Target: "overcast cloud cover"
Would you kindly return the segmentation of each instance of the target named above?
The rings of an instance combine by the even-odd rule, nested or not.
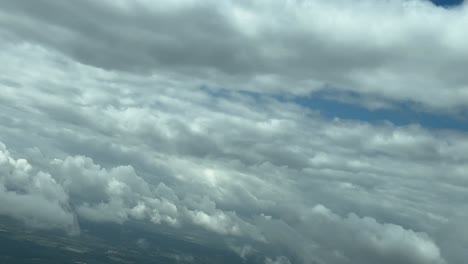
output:
[[[0,214],[16,218],[35,228],[60,229],[79,236],[81,219],[104,224],[140,221],[173,230],[199,231],[205,240],[222,241],[226,247],[247,259],[260,252],[265,255],[264,264],[304,263],[329,264],[462,264],[468,257],[468,175],[468,132],[461,130],[435,129],[417,124],[398,126],[387,120],[376,122],[325,117],[317,107],[296,104],[292,98],[326,94],[328,99],[369,109],[392,109],[407,103],[413,110],[453,118],[462,123],[467,121],[468,83],[468,39],[465,34],[468,23],[468,6],[438,7],[428,1],[382,0],[334,1],[309,0],[247,1],[141,0],[63,1],[41,0],[0,0]]]

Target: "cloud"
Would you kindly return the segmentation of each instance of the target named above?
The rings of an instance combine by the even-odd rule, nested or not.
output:
[[[467,89],[468,80],[463,72],[468,44],[462,36],[468,15],[466,5],[448,9],[438,7],[427,1],[381,1],[369,0],[328,2],[320,0],[310,1],[257,1],[253,4],[242,1],[166,1],[155,3],[148,1],[81,1],[77,3],[59,3],[52,1],[2,1],[2,36],[17,43],[34,42],[72,56],[80,62],[106,69],[145,74],[160,73],[192,79],[199,83],[207,83],[239,90],[302,95],[325,90],[355,92],[368,99],[356,102],[371,107],[382,107],[397,101],[412,102],[428,110],[462,111],[468,96]]]
[[[248,259],[262,253],[264,263],[423,263],[452,264],[468,257],[463,249],[468,243],[457,231],[464,228],[468,182],[466,178],[468,137],[463,131],[432,130],[416,124],[397,126],[388,122],[376,123],[325,118],[318,112],[271,96],[270,92],[307,93],[326,83],[337,84],[335,89],[360,89],[354,91],[391,100],[414,100],[431,108],[461,106],[464,91],[453,88],[444,59],[464,51],[462,46],[423,58],[422,51],[444,42],[433,35],[446,27],[444,23],[434,26],[431,21],[448,17],[455,24],[444,45],[451,45],[465,12],[465,6],[447,11],[418,1],[360,1],[352,6],[346,2],[326,3],[322,1],[287,1],[270,4],[220,1],[201,4],[191,1],[170,2],[162,9],[153,8],[150,2],[95,2],[60,3],[63,16],[50,14],[57,3],[44,0],[32,3],[0,1],[10,12],[1,18],[2,23],[10,23],[0,31],[7,39],[0,46],[0,139],[6,146],[0,144],[0,214],[11,216],[37,227],[79,230],[77,218],[104,224],[134,221],[195,233],[205,240],[218,242]],[[371,73],[379,66],[390,78],[383,82],[380,74],[358,75],[356,69]],[[362,31],[371,17],[387,28]],[[415,32],[425,32],[427,40],[416,48]],[[255,94],[237,91],[237,87],[257,90]],[[382,86],[371,90],[365,78]],[[212,56],[188,55],[213,50]],[[419,84],[422,75],[427,76],[428,87]],[[316,88],[294,85],[309,82]],[[445,91],[435,87],[440,83],[447,84]],[[237,59],[239,46],[246,55]],[[275,12],[285,16],[269,20]],[[434,75],[435,67],[442,67],[439,76]],[[211,18],[216,18],[220,23],[211,25]],[[428,24],[418,22],[423,15]],[[358,37],[365,33],[367,42]],[[52,32],[56,38],[44,37]],[[425,60],[420,69],[415,65]],[[89,19],[79,18],[88,13]],[[403,83],[412,89],[403,89]]]
[[[351,261],[361,263],[396,263],[446,263],[441,257],[439,247],[424,233],[420,233],[405,229],[398,225],[390,224],[380,224],[372,218],[367,217],[361,218],[353,214],[348,215],[346,218],[341,218],[322,205],[316,205],[311,211],[310,220],[303,229],[318,241],[320,246],[328,246],[335,247],[339,245],[333,252],[337,263],[342,262]],[[348,258],[348,260],[343,260],[343,258]]]
[[[278,257],[275,259],[274,260],[269,258],[266,259],[265,264],[288,264],[292,263],[285,257],[283,256],[279,257]]]
[[[35,227],[42,228],[49,228],[51,227],[64,229],[72,234],[76,234],[79,230],[74,216],[69,207],[67,195],[61,187],[49,174],[42,172],[34,172],[30,164],[25,159],[13,159],[4,144],[0,142],[0,197],[2,202],[0,206],[0,214],[4,215],[8,215],[23,221]]]

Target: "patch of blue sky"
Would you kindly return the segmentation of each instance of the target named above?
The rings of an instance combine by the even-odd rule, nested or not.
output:
[[[438,129],[446,129],[464,131],[468,132],[468,116],[464,113],[458,113],[454,114],[419,111],[415,105],[409,102],[399,103],[393,103],[391,108],[370,109],[356,104],[346,103],[313,95],[305,97],[296,97],[288,99],[281,99],[291,101],[305,107],[317,110],[326,118],[338,118],[343,119],[358,120],[372,123],[376,123],[388,121],[397,126],[403,126],[413,124],[418,124],[424,127]]]
[[[447,6],[445,7],[455,6],[463,4],[464,0],[431,0],[432,3],[438,6]]]
[[[332,98],[329,93],[318,93],[307,96],[298,96],[294,97],[279,95],[265,95],[257,92],[247,91],[233,92],[227,89],[213,89],[205,86],[200,89],[213,97],[220,97],[230,99],[234,99],[236,93],[250,98],[261,104],[262,98],[269,97],[282,102],[294,103],[303,107],[319,112],[323,118],[332,119],[336,118],[348,120],[362,121],[376,124],[378,123],[389,122],[397,126],[404,126],[414,124],[418,124],[424,127],[434,129],[445,129],[468,132],[468,108],[464,112],[448,113],[442,113],[423,111],[416,104],[409,102],[391,102],[391,108],[386,108],[370,109],[355,103],[343,102]],[[348,93],[346,96],[355,98],[354,102],[359,102],[359,95],[354,93]]]

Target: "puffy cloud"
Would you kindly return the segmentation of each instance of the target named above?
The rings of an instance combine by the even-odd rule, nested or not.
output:
[[[147,182],[137,175],[131,166],[122,166],[107,170],[97,165],[89,158],[80,156],[68,157],[64,160],[52,160],[50,168],[52,175],[41,172],[31,174],[32,167],[25,159],[14,160],[2,143],[1,162],[1,194],[3,201],[1,213],[19,218],[27,223],[44,228],[77,228],[75,221],[76,216],[95,222],[110,222],[123,223],[132,218],[138,220],[147,220],[156,224],[164,223],[174,226],[180,226],[180,221],[207,229],[223,235],[248,236],[246,232],[248,228],[255,229],[254,227],[246,223],[232,212],[224,212],[216,208],[216,204],[206,197],[200,197],[207,205],[186,204],[180,201],[175,193],[162,182],[157,186],[150,186]],[[51,215],[58,215],[57,219],[51,219]],[[197,199],[197,195],[190,198]],[[258,240],[258,237],[251,237]]]
[[[68,196],[59,184],[48,174],[40,171],[35,173],[30,163],[23,159],[13,159],[4,144],[0,142],[0,201],[0,214],[11,216],[20,220],[24,221],[33,226],[41,228],[62,228],[73,234],[80,232],[75,218],[69,207],[68,200]]]
[[[296,256],[301,256],[304,263],[413,263],[446,263],[442,256],[439,248],[436,244],[426,233],[416,232],[394,224],[380,223],[369,217],[360,217],[352,213],[345,217],[341,217],[322,205],[318,204],[312,208],[303,208],[300,221],[289,223],[281,219],[274,219],[267,217],[258,217],[257,224],[267,236],[267,239],[285,247]],[[287,263],[279,257],[275,262],[270,259],[265,263]]]
[[[261,253],[265,263],[457,263],[468,256],[464,250],[468,243],[457,230],[464,230],[468,182],[466,178],[468,137],[465,132],[431,130],[416,124],[401,127],[388,123],[326,119],[313,110],[276,99],[269,92],[303,93],[316,89],[325,83],[391,100],[414,100],[431,107],[459,106],[464,98],[463,90],[453,88],[444,55],[433,52],[423,60],[422,51],[442,44],[442,38],[433,38],[434,34],[447,27],[443,22],[434,27],[418,22],[422,15],[427,20],[450,17],[455,26],[450,29],[455,39],[459,21],[465,20],[465,7],[447,10],[416,1],[396,1],[358,1],[359,17],[352,21],[357,8],[342,0],[333,4],[322,1],[292,1],[277,3],[210,2],[176,1],[160,9],[152,8],[150,2],[96,2],[61,3],[62,15],[51,15],[49,9],[58,3],[38,0],[34,9],[24,2],[0,1],[10,12],[1,18],[2,23],[10,23],[0,31],[8,39],[0,45],[0,138],[8,147],[0,145],[0,214],[14,217],[35,226],[78,230],[76,218],[103,223],[136,220],[198,234],[206,240],[225,241],[226,245],[247,259]],[[253,94],[212,87],[211,82],[265,92]],[[370,17],[378,20],[385,29],[362,30]],[[187,55],[187,46],[192,43],[192,52],[210,50],[211,58]],[[429,39],[416,48],[415,32],[422,30]],[[269,20],[280,6],[285,8],[285,17]],[[426,91],[421,98],[420,80],[427,75]],[[75,14],[94,14],[87,19],[70,16],[70,9]],[[345,53],[338,43],[349,45],[352,52]],[[381,84],[383,89],[370,89],[372,82]],[[55,39],[42,36],[46,31],[54,33]],[[385,7],[377,18],[373,9]],[[246,43],[238,53],[236,41]],[[446,91],[434,87],[447,82]],[[366,80],[357,69],[370,73]],[[365,33],[368,41],[363,43],[359,35]],[[211,25],[211,18],[217,18],[221,23]],[[461,46],[448,52],[464,52]],[[410,68],[415,68],[413,79],[409,78]],[[30,16],[18,23],[22,13]],[[170,31],[163,25],[175,23]],[[421,68],[414,66],[421,61],[426,61]],[[125,34],[139,34],[144,31],[141,38]],[[379,66],[382,74],[372,74]],[[432,74],[437,66],[441,75]],[[187,25],[182,18],[195,21]],[[402,83],[413,88],[403,90]],[[455,43],[448,37],[446,45]],[[401,54],[398,47],[409,50]],[[35,30],[39,24],[45,31]]]
[[[336,247],[333,253],[338,258],[337,262],[344,258],[360,263],[396,263],[445,263],[441,256],[438,246],[424,233],[420,233],[405,229],[400,226],[392,224],[380,224],[372,218],[367,217],[361,218],[353,214],[351,214],[345,218],[341,218],[322,205],[317,205],[311,211],[310,219],[305,225],[304,232],[310,232],[312,237],[317,241],[320,246],[326,246]]]

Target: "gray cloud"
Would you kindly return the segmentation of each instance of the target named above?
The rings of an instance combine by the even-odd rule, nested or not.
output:
[[[80,230],[76,219],[105,223],[124,223],[134,220],[177,230],[197,232],[207,240],[225,241],[227,246],[246,259],[260,251],[269,256],[264,263],[458,263],[467,256],[464,250],[468,242],[457,230],[465,228],[467,189],[466,181],[468,136],[464,132],[429,130],[416,124],[402,127],[388,123],[374,124],[363,122],[325,119],[309,109],[276,100],[267,93],[253,96],[227,89],[221,90],[209,86],[210,77],[203,78],[206,68],[215,67],[225,79],[215,80],[228,83],[276,70],[271,58],[258,58],[258,65],[222,65],[223,59],[170,58],[170,63],[161,58],[170,54],[169,50],[150,56],[144,52],[155,42],[142,39],[138,49],[129,48],[140,39],[124,35],[116,38],[123,45],[121,54],[105,40],[107,34],[130,34],[132,30],[123,30],[122,25],[149,30],[148,38],[165,33],[179,41],[185,53],[190,43],[207,44],[193,49],[210,49],[219,44],[224,53],[226,41],[238,48],[234,40],[241,31],[243,38],[264,41],[266,15],[250,16],[252,28],[239,29],[235,19],[226,12],[242,7],[248,19],[250,10],[275,11],[278,6],[267,9],[264,3],[253,4],[224,2],[200,4],[175,2],[161,9],[146,7],[115,6],[105,2],[60,3],[62,14],[52,15],[50,9],[59,3],[45,1],[37,2],[34,8],[24,2],[0,1],[11,10],[1,23],[12,22],[2,33],[13,37],[1,44],[0,59],[0,121],[0,157],[0,214],[14,217],[40,228],[59,228],[76,233]],[[394,6],[382,14],[383,21],[394,21],[391,15],[402,11],[409,20],[416,8],[431,18],[465,10],[443,11],[415,1],[403,8],[398,0],[386,3],[362,6],[364,18],[375,5]],[[317,1],[297,10],[297,19],[290,32],[292,40],[302,32],[293,29],[316,4],[322,6],[326,13],[353,14],[345,2],[333,5]],[[43,25],[57,30],[57,40],[22,34],[27,27],[37,34],[46,34],[34,27]],[[294,69],[300,65],[314,69],[312,64],[303,64],[292,60],[281,81],[303,78]],[[209,34],[223,31],[229,38],[220,37],[220,43],[205,41],[196,28],[210,28]],[[184,39],[182,32],[182,17],[197,21],[190,25],[193,39]],[[339,76],[363,63],[349,59],[350,65],[343,65],[340,73],[324,73]],[[393,41],[414,41],[408,32],[415,29],[402,27],[402,33]],[[88,49],[92,61],[69,49]],[[411,99],[420,87],[403,93],[398,99]],[[79,16],[84,14],[99,20],[87,25]],[[256,46],[252,44],[249,60],[260,56]],[[218,25],[211,25],[208,14],[226,22]],[[163,24],[153,27],[150,20],[145,28],[143,21],[152,18]],[[435,107],[439,102],[422,98],[421,102]],[[328,46],[332,40],[327,34],[320,39]],[[286,13],[297,8],[298,2],[291,2]],[[138,69],[146,69],[151,75],[134,73]],[[29,18],[20,23],[20,14],[28,14]],[[376,45],[378,38],[369,38],[369,45]],[[329,22],[339,29],[342,21]],[[165,23],[176,23],[170,32]],[[454,106],[458,102],[452,101],[443,106]],[[432,71],[422,68],[418,75]],[[385,89],[381,96],[393,93]],[[88,47],[86,41],[96,42]],[[70,41],[78,37],[76,45]]]
[[[466,4],[449,10],[434,6],[428,1],[386,1],[362,0],[355,2],[340,1],[332,3],[325,1],[257,1],[253,3],[242,1],[166,1],[155,3],[147,1],[82,1],[70,3],[43,0],[32,3],[22,0],[16,1],[2,0],[2,37],[18,42],[34,42],[67,54],[84,63],[110,70],[137,72],[141,74],[164,73],[170,75],[181,75],[207,83],[234,89],[287,94],[305,94],[321,90],[349,91],[361,94],[367,100],[355,102],[371,107],[386,107],[393,101],[410,101],[430,110],[457,111],[463,109],[466,101],[468,80],[463,70],[466,64],[467,44],[462,36],[466,22]]]

